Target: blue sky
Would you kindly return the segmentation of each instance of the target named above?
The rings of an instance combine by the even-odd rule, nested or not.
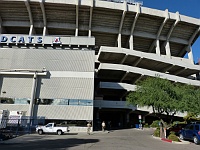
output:
[[[168,9],[170,13],[171,12],[177,12],[177,10],[180,14],[196,18],[200,19],[200,0],[143,0],[143,4],[144,7],[147,7],[162,10]],[[192,47],[193,53],[193,55],[195,63],[197,62],[198,58],[200,58],[200,36],[195,43],[194,43]],[[142,0],[135,0],[138,1],[142,1]]]

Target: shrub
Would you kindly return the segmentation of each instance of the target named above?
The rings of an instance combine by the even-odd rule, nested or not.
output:
[[[144,128],[149,128],[149,126],[147,122],[145,125],[144,123]]]
[[[174,121],[172,125],[170,126],[173,126],[177,124],[186,124],[186,122]]]
[[[160,137],[160,128],[158,128],[154,131],[153,136],[158,137]]]
[[[170,134],[174,134],[175,136],[175,132],[174,131],[170,131]]]
[[[168,137],[168,139],[171,139],[169,140],[180,142],[179,138],[174,134],[170,134]]]
[[[160,120],[157,120],[153,121],[153,123],[149,126],[151,127],[155,127],[155,128],[159,127],[159,124]]]

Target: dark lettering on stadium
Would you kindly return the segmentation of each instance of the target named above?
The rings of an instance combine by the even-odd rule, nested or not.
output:
[[[3,35],[1,36],[0,37],[0,43],[17,43],[26,44],[30,43],[29,44],[33,43],[37,43],[39,44],[43,42],[43,38],[40,36],[15,36],[11,35],[13,36],[7,36]]]

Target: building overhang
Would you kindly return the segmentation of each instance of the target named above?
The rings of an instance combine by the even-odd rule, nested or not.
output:
[[[177,82],[181,83],[188,84],[196,86],[200,86],[200,81],[196,80],[193,80],[182,77],[180,77],[173,75],[168,74],[155,71],[153,71],[141,68],[130,66],[118,64],[115,64],[101,63],[98,69],[98,77],[102,80],[111,80],[117,82],[122,82],[130,84],[135,84],[138,80],[142,80],[149,76],[152,77],[159,76],[160,78],[167,79],[173,82]]]
[[[135,50],[131,50],[123,48],[111,47],[106,47],[104,46],[100,48],[97,58],[98,61],[102,63],[107,63],[120,64],[137,67],[150,70],[158,71],[164,73],[166,73],[183,77],[187,77],[194,74],[199,73],[200,67],[200,65],[195,65],[191,63],[189,59],[185,58],[173,57],[170,58],[165,55],[160,55],[152,53],[147,53]]]

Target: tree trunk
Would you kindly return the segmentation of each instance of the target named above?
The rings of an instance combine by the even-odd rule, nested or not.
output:
[[[164,121],[160,118],[160,138],[166,138],[166,130],[167,126]]]

